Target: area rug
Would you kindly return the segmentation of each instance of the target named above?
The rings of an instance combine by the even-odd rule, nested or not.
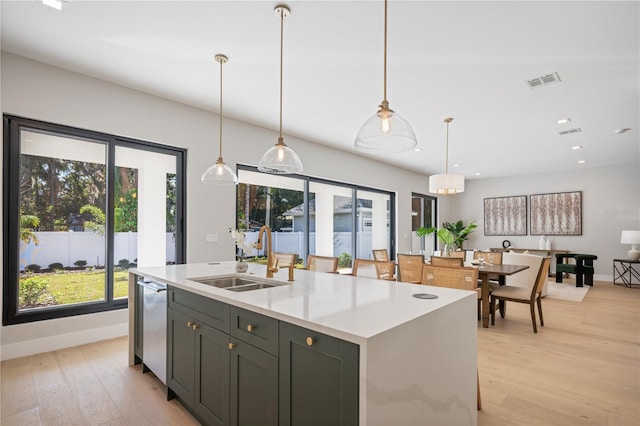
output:
[[[546,297],[553,299],[557,299],[570,301],[581,302],[584,298],[588,291],[590,286],[586,285],[583,287],[576,287],[574,283],[557,283],[554,281],[548,281],[547,284],[548,293]]]

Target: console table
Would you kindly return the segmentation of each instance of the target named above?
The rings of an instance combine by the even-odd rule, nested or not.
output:
[[[640,260],[624,259],[613,259],[613,266],[614,278],[613,280],[614,284],[623,285],[626,287],[640,286]]]

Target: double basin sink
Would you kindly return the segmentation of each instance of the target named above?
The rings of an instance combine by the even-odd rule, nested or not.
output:
[[[189,280],[227,290],[231,291],[240,292],[250,291],[286,285],[286,283],[280,283],[265,281],[259,279],[242,277],[240,276],[221,276],[217,277],[188,278]]]

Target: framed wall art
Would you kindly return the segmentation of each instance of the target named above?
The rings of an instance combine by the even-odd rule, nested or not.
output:
[[[582,191],[541,194],[534,194],[530,195],[530,215],[531,219],[530,230],[530,235],[582,235]]]
[[[510,236],[527,235],[527,195],[517,196],[490,198],[484,198],[484,236]]]

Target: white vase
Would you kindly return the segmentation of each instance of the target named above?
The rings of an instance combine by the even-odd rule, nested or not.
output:
[[[551,243],[549,239],[548,238],[546,239],[545,248],[547,250],[551,250]]]
[[[540,250],[545,250],[546,248],[546,243],[545,236],[543,235],[541,235],[538,246],[539,251]]]
[[[243,260],[241,260],[236,263],[236,268],[235,266],[236,272],[241,273],[247,272],[249,264]]]

